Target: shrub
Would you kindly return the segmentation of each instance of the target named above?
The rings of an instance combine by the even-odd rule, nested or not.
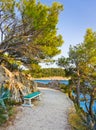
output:
[[[69,122],[72,128],[72,130],[88,130],[88,129],[84,124],[84,120],[82,118],[81,113],[81,109],[77,109],[77,111],[73,112],[74,111],[70,110],[69,117]],[[83,113],[82,112],[82,114],[83,114]]]
[[[68,86],[64,84],[60,84],[59,86],[62,92],[63,90],[64,93],[68,93],[69,91],[69,90]]]

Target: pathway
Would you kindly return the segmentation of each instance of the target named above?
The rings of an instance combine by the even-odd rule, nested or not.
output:
[[[40,101],[35,101],[35,103],[33,107],[31,108],[26,107],[22,107],[22,112],[21,114],[17,114],[17,116],[15,120],[13,125],[11,125],[5,129],[8,130],[71,130],[70,125],[68,123],[68,112],[69,108],[73,106],[73,104],[67,96],[63,93],[57,90],[55,90],[47,88],[40,88],[41,93],[42,93]]]

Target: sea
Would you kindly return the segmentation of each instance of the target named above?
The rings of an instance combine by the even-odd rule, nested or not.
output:
[[[90,97],[88,94],[85,95],[87,100],[86,102],[84,101],[80,101],[80,106],[86,113],[87,111],[85,104],[86,103],[88,109],[89,109]],[[94,104],[92,108],[92,110],[96,115],[96,101],[95,99]],[[80,94],[80,97],[81,99],[84,98],[83,94]]]
[[[38,83],[39,82],[40,83],[47,84],[53,81],[58,81],[56,80],[33,80]],[[57,80],[62,84],[68,85],[69,83],[69,81],[67,80]]]
[[[55,80],[34,80],[35,82],[37,82],[37,83],[43,83],[43,84],[47,84],[53,81],[55,81]],[[80,102],[80,106],[84,111],[87,112],[87,109],[86,109],[85,102],[83,101]],[[58,80],[62,84],[68,85],[69,84],[69,81],[68,80]],[[94,102],[94,105],[93,105],[93,110],[96,113],[96,101]],[[80,97],[82,99],[83,98],[83,95],[82,94],[80,94]],[[89,101],[90,99],[89,95],[86,95]],[[87,107],[89,107],[89,102],[87,102]],[[57,81],[57,80],[56,80]]]

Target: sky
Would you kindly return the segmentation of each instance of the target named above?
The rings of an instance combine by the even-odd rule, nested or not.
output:
[[[62,4],[63,4],[64,8],[64,11],[61,12],[59,17],[59,21],[57,26],[58,30],[58,34],[61,34],[63,36],[64,42],[63,46],[61,48],[61,54],[55,57],[55,59],[57,59],[62,56],[68,57],[69,47],[71,45],[73,46],[82,42],[83,42],[85,33],[86,33],[86,29],[88,28],[92,28],[93,31],[96,31],[96,0],[40,0],[41,2],[41,3],[51,6],[54,1],[58,2]]]

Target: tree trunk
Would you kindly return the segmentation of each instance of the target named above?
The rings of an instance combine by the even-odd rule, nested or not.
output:
[[[89,113],[91,116],[92,118],[93,116],[93,111],[92,109],[94,102],[92,93],[90,96],[90,100],[89,109]]]
[[[77,100],[76,98],[77,102],[77,105],[80,106],[80,89],[78,85],[77,86],[76,90],[77,88]]]
[[[77,99],[76,99],[78,107],[79,105],[80,107],[80,78],[78,78],[78,81],[76,87],[77,95]]]

